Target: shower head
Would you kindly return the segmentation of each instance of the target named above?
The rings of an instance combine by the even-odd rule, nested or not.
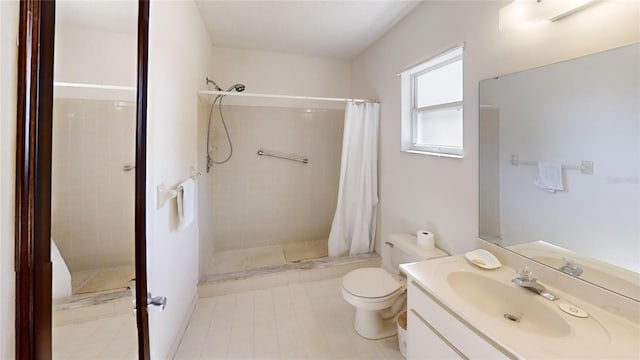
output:
[[[229,92],[234,90],[237,92],[243,92],[245,89],[245,85],[241,84],[238,83],[233,85],[226,90],[226,92]],[[214,87],[216,91],[224,91],[223,89],[218,86],[216,82],[212,80],[207,77],[206,80],[207,85],[212,84]]]
[[[215,81],[211,80],[207,77],[206,80],[207,85],[210,84],[212,84],[214,86],[215,90],[219,91],[223,91],[223,89],[219,87]]]
[[[228,92],[234,90],[238,92],[243,92],[245,89],[245,85],[241,84],[234,84],[226,90]]]

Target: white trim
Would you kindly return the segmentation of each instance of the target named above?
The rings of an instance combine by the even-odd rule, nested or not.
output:
[[[430,58],[426,61],[418,64],[406,69],[399,74],[401,78],[401,151],[422,154],[446,157],[461,158],[464,156],[464,144],[460,147],[432,146],[420,145],[416,143],[417,134],[416,129],[417,114],[445,110],[451,110],[455,109],[463,112],[464,102],[463,97],[458,101],[437,104],[416,108],[418,92],[416,88],[416,78],[426,73],[436,70],[441,67],[459,61],[464,62],[464,43],[462,43],[448,50]],[[462,84],[464,90],[464,69],[463,67]],[[464,128],[464,115],[462,115],[463,126]]]
[[[438,62],[431,64],[428,67],[415,72],[411,71],[411,76],[415,78],[417,78],[427,73],[432,72],[446,66],[456,62],[460,60],[462,60],[462,53],[459,54],[453,57],[448,58],[440,62]]]
[[[219,91],[203,90],[198,92],[201,95],[216,95],[231,96],[248,97],[271,98],[285,99],[306,100],[326,101],[341,102],[362,102],[379,103],[378,100],[365,99],[347,98],[319,97],[302,96],[292,95],[265,94],[261,93],[232,92],[224,91]]]
[[[408,150],[426,154],[443,154],[463,157],[463,149],[460,147],[443,146],[431,145],[423,145],[413,144]]]
[[[452,154],[447,153],[433,152],[420,150],[410,149],[406,149],[408,150],[403,150],[403,152],[410,153],[414,154],[429,155],[440,157],[455,158],[459,159],[464,158],[464,155]]]
[[[443,110],[458,109],[462,110],[463,108],[463,101],[453,101],[455,102],[444,103],[433,105],[417,108],[414,107],[413,110],[414,112],[419,113],[435,111]]]
[[[436,53],[436,55],[430,57],[413,64],[405,68],[396,74],[396,76],[400,76],[407,72],[417,72],[413,69],[419,68],[422,66],[426,65],[425,68],[427,68],[430,66],[430,62],[436,58],[452,52],[458,49],[464,50],[465,42],[460,42],[454,46],[450,47]]]
[[[97,100],[118,101],[135,101],[138,88],[129,86],[83,83],[59,82],[54,82],[54,98]]]
[[[109,85],[98,84],[80,83],[56,82],[54,83],[54,87],[82,88],[91,89],[115,90],[136,91],[136,87]]]

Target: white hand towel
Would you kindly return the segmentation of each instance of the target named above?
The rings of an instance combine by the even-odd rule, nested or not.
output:
[[[561,164],[557,163],[542,162],[538,161],[538,175],[534,183],[538,187],[546,191],[553,193],[563,190],[563,185],[562,168]]]
[[[195,208],[196,204],[195,191],[195,181],[192,179],[188,179],[177,186],[177,205],[179,225],[178,226],[178,230],[182,230],[188,227],[195,218]]]

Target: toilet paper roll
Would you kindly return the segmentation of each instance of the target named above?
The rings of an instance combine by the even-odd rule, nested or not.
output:
[[[417,232],[417,244],[420,248],[425,249],[433,249],[435,245],[435,241],[433,233],[429,231],[425,230],[422,230]]]

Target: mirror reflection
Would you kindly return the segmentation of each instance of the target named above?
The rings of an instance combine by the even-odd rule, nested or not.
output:
[[[135,359],[137,355],[137,336],[131,289],[134,285],[134,206],[136,105],[135,99],[137,45],[137,3],[133,1],[57,1],[56,8],[54,75],[51,244],[53,268],[53,344],[54,358],[92,358]]]
[[[586,280],[634,299],[640,299],[640,191],[640,43],[568,61],[482,81],[480,85],[480,238],[493,242],[580,279]]]

